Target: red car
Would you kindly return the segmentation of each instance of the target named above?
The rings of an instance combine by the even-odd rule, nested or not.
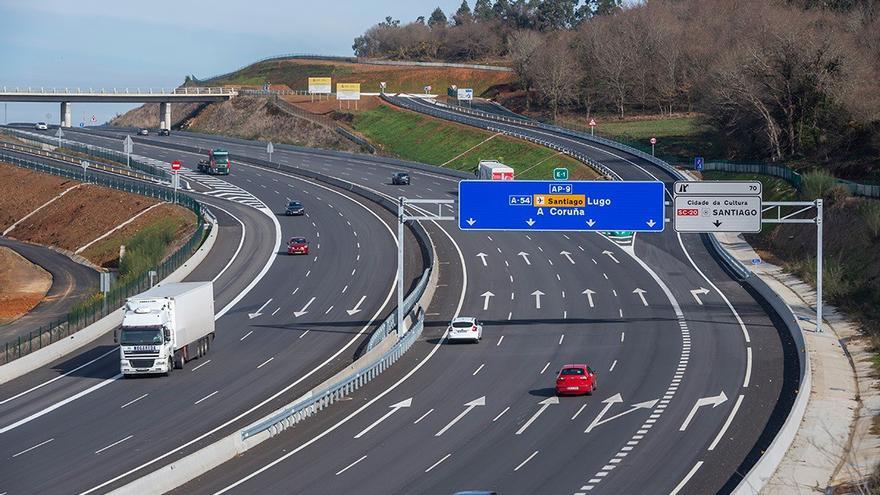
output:
[[[287,251],[289,255],[294,255],[298,254],[307,255],[309,254],[309,242],[305,238],[301,237],[294,237],[290,239],[288,245],[288,249]]]
[[[597,379],[594,371],[587,364],[568,364],[563,366],[558,375],[556,381],[556,394],[560,395],[573,394],[571,395],[584,394],[591,395],[597,388]]]

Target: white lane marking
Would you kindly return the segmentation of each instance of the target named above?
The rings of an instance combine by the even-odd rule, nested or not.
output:
[[[0,405],[4,404],[27,394],[52,383],[81,369],[92,364],[109,355],[114,353],[118,355],[118,348],[114,348],[109,351],[65,373],[17,394],[4,400],[0,401]]]
[[[619,317],[622,318],[623,318],[623,314],[622,309],[621,307],[619,310]]]
[[[739,395],[737,400],[730,414],[719,432],[713,441],[710,445],[707,450],[711,451],[715,448],[722,438],[729,427],[741,404],[743,399],[744,399],[744,395]]]
[[[310,330],[308,329],[307,329],[298,337],[299,339],[303,338],[306,334],[308,334]]]
[[[510,405],[503,410],[494,418],[493,418],[492,422],[496,422],[502,416],[510,409]]]
[[[702,465],[704,461],[698,461],[694,466],[675,488],[670,493],[670,495],[677,495],[680,491],[694,475]]]
[[[609,278],[606,273],[603,272],[603,276],[607,281]]]
[[[563,342],[565,336],[566,335],[562,334],[559,339],[558,345],[561,345]]]
[[[415,420],[413,424],[417,424],[423,419],[433,412],[435,408],[431,408],[425,413],[416,420]]]
[[[563,319],[567,319],[567,310],[564,310],[563,315]]]
[[[342,291],[343,295],[346,292],[349,287],[348,285],[345,285]]]
[[[150,393],[146,393],[122,405],[120,408],[124,408],[148,396],[149,394]]]
[[[596,265],[598,265],[598,262],[593,258],[591,258],[592,262]]]
[[[621,332],[620,339],[621,342],[624,342],[625,338],[625,332]]]
[[[306,277],[308,277],[310,275],[311,271],[312,270],[308,270],[305,276]]]
[[[425,473],[429,472],[439,465],[441,463],[447,459],[451,456],[451,452],[447,454],[435,463],[429,467],[425,470]]]
[[[485,365],[483,362],[473,373],[472,376],[474,376],[482,370]]]
[[[362,461],[367,458],[367,455],[363,455],[362,457],[352,463],[334,474],[337,476],[343,473],[349,469]]]
[[[609,369],[609,372],[613,371],[617,363],[617,360],[615,359]]]
[[[214,392],[194,402],[194,405],[196,405],[213,396],[217,394],[218,392],[219,391],[214,391]]]
[[[299,287],[298,287],[290,294],[293,295],[294,295],[299,291]]]
[[[253,333],[252,329],[251,331],[248,331],[245,335],[240,338],[240,341],[242,341],[244,340]]]
[[[616,290],[617,289],[613,289],[612,291],[614,296],[616,297],[618,296]]]
[[[512,316],[512,312],[509,312],[507,319],[508,321],[511,320]]]
[[[193,368],[192,369],[193,372],[206,365],[210,363],[211,361],[211,359],[209,359],[204,362]]]
[[[257,366],[257,370],[261,368],[273,360],[274,360],[274,357],[271,357],[265,361],[261,364]]]
[[[122,443],[133,437],[133,435],[130,435],[120,440],[100,449],[94,452],[95,454],[99,454],[104,451]]]
[[[515,468],[514,467],[514,471],[518,471],[521,468],[539,453],[539,452],[540,451],[536,450],[527,458],[522,462]]]
[[[502,335],[499,339],[497,343],[496,342],[496,346],[500,346],[502,341],[503,341],[504,336]]]
[[[279,307],[270,315],[273,316],[279,312],[281,308],[282,307]]]
[[[329,312],[335,307],[332,304],[325,312],[325,315],[330,313]]]
[[[112,383],[124,375],[120,373],[76,394],[60,401],[46,408],[3,428],[0,428],[0,434],[5,433],[47,414],[79,398],[89,394]]]
[[[547,362],[539,374],[543,374],[548,368],[551,363],[549,362]]]
[[[571,417],[571,420],[575,420],[585,408],[588,405],[586,404],[582,404],[575,414]]]
[[[22,451],[15,454],[11,457],[13,458],[17,457],[23,454],[33,450],[39,447],[47,444],[53,441],[54,439],[55,438],[50,438],[50,439],[40,443]]]
[[[743,384],[743,388],[748,388],[750,381],[751,372],[752,364],[752,348],[747,346],[746,352],[747,350],[746,371],[745,376]]]

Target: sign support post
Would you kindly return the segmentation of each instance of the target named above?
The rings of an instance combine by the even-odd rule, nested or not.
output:
[[[267,151],[268,157],[270,164],[272,161],[272,155],[274,151],[274,147],[272,141],[268,142],[266,151]]]
[[[650,142],[652,149],[652,156],[655,156],[655,146],[657,142],[657,140],[655,137],[651,137],[653,138],[650,138]]]
[[[133,150],[133,142],[130,136],[127,135],[123,143],[124,147],[124,151],[126,154],[126,166],[130,168],[130,155]]]

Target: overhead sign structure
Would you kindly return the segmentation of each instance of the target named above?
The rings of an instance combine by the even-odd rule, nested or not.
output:
[[[677,232],[697,233],[716,232],[761,232],[762,192],[761,183],[757,181],[740,182],[726,181],[679,181],[674,184],[674,227]]]
[[[308,89],[309,93],[314,94],[330,94],[332,91],[332,86],[331,77],[308,77]]]
[[[473,88],[458,88],[457,91],[457,100],[464,101],[468,101],[473,100]]]
[[[614,231],[659,232],[664,229],[664,187],[661,181],[491,181],[467,180],[459,182],[459,227],[463,230],[571,231]]]
[[[337,100],[359,100],[361,92],[360,87],[360,83],[337,83]]]

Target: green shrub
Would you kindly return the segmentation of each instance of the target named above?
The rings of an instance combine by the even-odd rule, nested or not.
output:
[[[126,252],[119,264],[119,283],[124,284],[137,278],[159,264],[164,256],[167,249],[174,239],[175,228],[171,220],[154,224],[142,230],[133,236],[126,247]]]
[[[819,198],[829,198],[833,189],[836,184],[836,178],[825,170],[819,169],[803,174],[799,192],[803,200],[813,200]]]
[[[861,202],[859,210],[866,226],[866,229],[872,239],[880,238],[880,201],[870,199],[866,199]]]

